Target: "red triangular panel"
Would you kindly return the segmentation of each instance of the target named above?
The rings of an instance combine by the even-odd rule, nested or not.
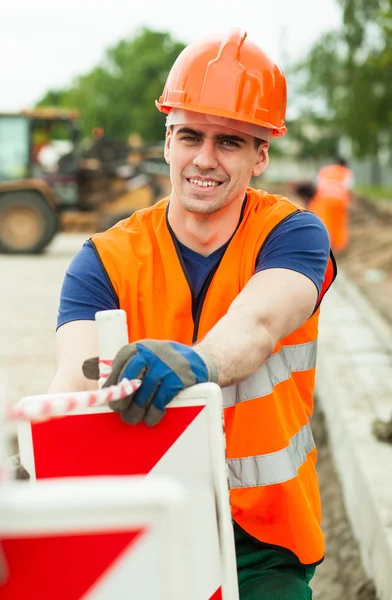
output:
[[[222,588],[218,588],[215,593],[211,596],[210,600],[222,600]]]
[[[118,413],[104,413],[68,416],[32,425],[32,431],[37,479],[44,478],[78,476],[123,475],[147,475],[160,459],[170,448],[203,409],[205,406],[190,406],[168,409],[165,417],[157,426],[149,427],[143,423],[133,426],[124,423]]]
[[[45,537],[2,538],[2,544],[8,569],[11,574],[0,588],[0,600],[79,600],[114,561],[130,544],[135,544],[143,533],[143,528],[138,530],[115,533],[107,533]]]

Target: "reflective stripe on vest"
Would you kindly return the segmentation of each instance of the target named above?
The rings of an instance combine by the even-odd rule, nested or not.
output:
[[[282,450],[264,455],[228,460],[229,476],[230,489],[264,486],[285,482],[296,477],[300,466],[305,462],[307,456],[315,447],[314,441],[310,425],[310,423],[300,429],[300,431],[292,437],[288,446]]]
[[[317,348],[317,339],[310,342],[298,345],[284,346],[276,353],[271,355],[255,373],[244,381],[238,384],[223,389],[223,397],[224,407],[227,408],[241,402],[272,394],[274,386],[290,378],[291,373],[310,370],[316,366]]]

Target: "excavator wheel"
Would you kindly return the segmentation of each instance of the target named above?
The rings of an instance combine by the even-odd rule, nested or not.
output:
[[[58,215],[56,211],[39,192],[32,190],[19,190],[0,194],[0,252],[11,254],[33,254],[40,253],[50,242],[58,230]]]

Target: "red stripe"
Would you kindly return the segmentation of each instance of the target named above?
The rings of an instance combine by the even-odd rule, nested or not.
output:
[[[32,424],[32,433],[34,449],[36,473],[37,478],[113,475],[144,475],[149,473],[203,409],[203,406],[191,406],[172,409],[168,408],[165,417],[157,426],[149,427],[143,423],[132,427],[122,421],[120,415],[114,412],[66,416],[62,418]]]
[[[77,401],[75,397],[70,397],[68,401],[67,408],[68,411],[70,411],[77,407]]]
[[[51,400],[45,400],[42,406],[42,410],[41,412],[43,415],[52,413],[53,408],[53,404]]]
[[[97,394],[92,392],[88,400],[88,406],[94,406],[97,400]]]
[[[129,545],[137,543],[144,530],[137,530],[124,532],[40,537],[8,538],[2,539],[2,545],[9,574],[3,586],[0,585],[0,600],[80,600],[96,581]]]

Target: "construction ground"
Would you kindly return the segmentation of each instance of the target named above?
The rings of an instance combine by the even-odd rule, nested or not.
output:
[[[313,420],[313,429],[319,453],[318,470],[323,500],[323,527],[327,542],[326,559],[318,569],[313,584],[313,598],[323,600],[392,600],[392,447],[382,426],[392,414],[392,339],[389,328],[392,321],[392,250],[391,235],[392,211],[383,205],[379,207],[359,199],[353,209],[350,250],[337,262],[342,272],[324,302],[320,330],[317,406]],[[56,315],[61,284],[67,266],[89,234],[59,234],[44,254],[39,256],[2,256],[0,262],[0,382],[5,385],[7,401],[14,403],[26,395],[45,392],[55,370],[55,333]],[[384,432],[377,436],[377,422]]]

